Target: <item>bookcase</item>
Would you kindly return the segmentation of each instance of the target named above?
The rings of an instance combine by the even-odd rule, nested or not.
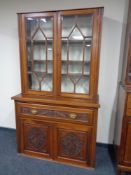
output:
[[[52,160],[84,167],[95,167],[95,161],[96,136],[97,124],[97,116],[99,105],[99,100],[97,90],[98,82],[99,66],[100,44],[103,8],[92,8],[88,9],[66,10],[61,11],[26,13],[18,13],[19,31],[20,55],[21,78],[22,88],[22,93],[11,98],[15,100],[16,118],[18,152],[28,155],[40,158],[47,158]]]
[[[130,172],[131,174],[131,145],[130,147],[131,139],[131,3],[129,3],[129,10],[127,22],[127,26],[125,44],[123,60],[123,63],[122,80],[119,87],[118,109],[118,113],[116,125],[116,136],[117,140],[118,156],[118,160],[117,164],[118,170],[118,174],[123,174],[126,172]]]

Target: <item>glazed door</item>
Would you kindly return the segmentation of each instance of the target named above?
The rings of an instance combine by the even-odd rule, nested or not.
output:
[[[62,96],[83,97],[90,97],[97,94],[96,89],[97,89],[98,69],[98,62],[99,58],[98,47],[99,29],[99,25],[98,21],[99,15],[97,11],[93,9],[89,9],[87,10],[65,11],[59,13],[59,42],[60,40],[59,47],[59,54],[61,59],[60,60],[59,65],[60,83],[60,87],[59,91]]]
[[[56,52],[55,45],[56,35],[55,37],[56,31],[56,17],[54,13],[40,13],[34,14],[36,13],[32,14],[27,14],[20,17],[20,34],[24,34],[20,37],[20,43],[22,46],[23,50],[21,58],[22,78],[22,83],[23,91],[24,93],[33,94],[51,94],[55,93],[55,76],[56,78],[55,71],[55,67],[54,65]]]

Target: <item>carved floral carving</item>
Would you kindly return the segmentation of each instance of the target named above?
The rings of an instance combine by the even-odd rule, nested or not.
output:
[[[37,115],[44,115],[49,117],[53,117],[66,119],[70,119],[70,114],[69,112],[59,111],[52,110],[42,109],[36,109],[37,111]],[[89,117],[88,119],[88,114],[84,113],[77,113],[76,116],[76,120],[87,121],[88,121]],[[24,114],[28,114],[32,115],[31,111],[32,109],[33,108],[23,107],[21,109],[21,113]]]
[[[60,142],[61,148],[62,152],[61,150],[62,155],[64,155],[70,157],[80,157],[81,155],[81,154],[83,147],[83,143],[81,139],[80,140],[80,136],[75,133],[71,132],[69,133],[66,134],[66,135],[62,137]]]
[[[28,148],[33,150],[33,149],[38,151],[47,152],[47,150],[45,148],[47,136],[46,130],[43,128],[33,127],[35,128],[30,128],[27,133],[27,146]]]

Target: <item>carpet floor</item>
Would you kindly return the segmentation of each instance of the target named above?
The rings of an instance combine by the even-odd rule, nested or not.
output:
[[[96,169],[94,170],[89,170],[72,166],[70,166],[62,164],[49,161],[36,159],[24,156],[21,155],[17,153],[16,146],[16,131],[14,130],[0,128],[0,175],[116,175],[115,161],[113,157],[113,154],[110,154],[110,151],[105,147],[97,146],[96,163]]]

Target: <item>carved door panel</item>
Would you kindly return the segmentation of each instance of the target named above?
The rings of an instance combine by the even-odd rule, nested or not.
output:
[[[42,122],[30,121],[31,122],[25,121],[23,122],[22,123],[22,133],[23,131],[22,138],[23,152],[28,154],[37,156],[51,157],[51,128],[50,124]]]
[[[81,130],[77,129],[78,128],[80,127],[76,126],[75,125],[75,129],[73,126],[67,127],[63,125],[64,126],[60,126],[56,127],[55,137],[56,141],[55,154],[55,159],[60,160],[65,162],[78,163],[79,165],[88,164],[90,160],[89,159],[90,155],[91,137],[91,128],[89,128]]]
[[[129,116],[129,120],[127,126],[126,142],[125,147],[124,161],[126,163],[130,165],[131,167],[131,143],[130,145],[131,141],[131,119]]]

